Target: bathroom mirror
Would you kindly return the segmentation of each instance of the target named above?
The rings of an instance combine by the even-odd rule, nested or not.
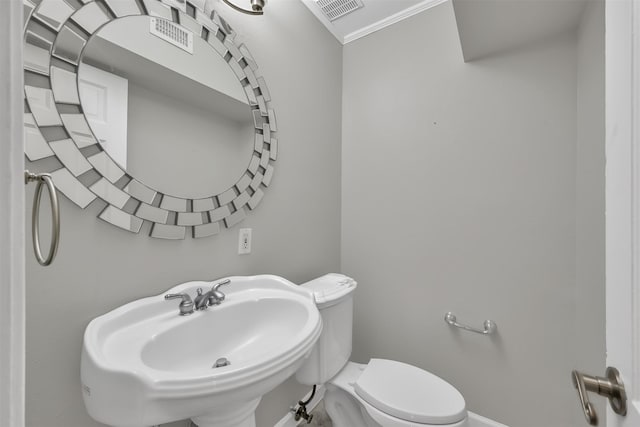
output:
[[[200,37],[194,37],[189,51],[168,42],[151,32],[153,18],[148,16],[129,16],[109,22],[94,34],[85,47],[78,73],[80,103],[92,131],[107,154],[132,176],[144,183],[153,183],[154,188],[165,194],[173,194],[192,199],[220,193],[231,187],[244,172],[253,151],[254,124],[247,97],[240,83],[222,57]]]
[[[209,236],[238,223],[259,204],[273,176],[273,163],[277,157],[276,121],[266,83],[246,46],[235,42],[235,33],[216,11],[205,11],[188,2],[179,3],[172,0],[109,0],[81,3],[62,0],[44,0],[37,5],[25,0],[25,154],[32,161],[55,157],[62,166],[51,172],[56,187],[81,208],[86,207],[97,199],[107,203],[98,217],[123,229],[138,233],[145,222],[151,223],[150,236],[171,239]]]

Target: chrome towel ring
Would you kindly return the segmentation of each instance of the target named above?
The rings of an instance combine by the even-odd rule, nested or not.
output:
[[[464,330],[481,334],[486,335],[494,334],[497,329],[497,325],[494,321],[490,320],[485,320],[483,325],[483,329],[479,329],[463,324],[457,322],[457,318],[451,311],[445,314],[444,320],[447,324]]]
[[[50,174],[34,174],[25,169],[25,184],[36,181],[37,185],[34,195],[34,199],[32,217],[32,238],[35,255],[37,260],[41,265],[46,266],[50,265],[56,256],[60,237],[60,222],[59,205],[56,190]],[[46,258],[42,255],[40,243],[39,216],[40,206],[42,194],[43,184],[46,184],[50,200],[52,220],[52,237],[49,252]]]

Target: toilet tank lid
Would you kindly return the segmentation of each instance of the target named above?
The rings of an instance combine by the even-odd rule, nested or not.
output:
[[[396,361],[381,359],[372,359],[356,382],[354,388],[356,392],[363,400],[384,413],[411,422],[431,425],[452,424],[463,420],[466,415],[466,406],[464,398],[458,390],[438,376],[414,366]]]
[[[309,291],[313,293],[316,305],[320,308],[335,304],[355,290],[357,283],[354,279],[342,274],[334,273],[330,273],[312,280],[301,285]]]

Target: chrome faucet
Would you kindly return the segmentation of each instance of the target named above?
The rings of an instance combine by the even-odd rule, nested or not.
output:
[[[186,293],[176,294],[168,294],[164,296],[166,300],[178,298],[183,298],[179,306],[181,316],[192,314],[196,310],[204,310],[210,306],[215,305],[219,305],[225,298],[225,294],[219,290],[220,287],[231,283],[230,279],[227,279],[218,283],[214,284],[208,292],[204,293],[202,288],[197,288],[197,295],[194,302],[192,301],[190,296]]]
[[[192,314],[194,311],[194,304],[189,295],[185,293],[178,294],[165,294],[165,300],[180,298],[182,299],[179,305],[180,315],[183,316]]]
[[[203,310],[207,308],[209,304],[208,305],[209,291],[205,294],[203,294],[203,292],[202,288],[198,288],[197,291],[197,295],[195,299],[195,309],[198,310]]]
[[[219,305],[225,298],[225,294],[220,291],[219,288],[230,283],[230,278],[223,281],[215,284],[214,284],[209,292],[203,293],[202,288],[198,288],[197,293],[195,300],[195,310],[204,310],[208,307],[214,305]]]

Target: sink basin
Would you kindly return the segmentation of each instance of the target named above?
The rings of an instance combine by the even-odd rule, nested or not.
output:
[[[200,427],[255,427],[254,412],[262,396],[294,373],[309,354],[322,329],[321,319],[311,294],[283,278],[271,275],[230,277],[231,283],[223,289],[227,298],[219,305],[185,316],[179,315],[178,301],[164,299],[164,294],[134,301],[92,320],[85,331],[81,364],[83,398],[89,414],[97,421],[116,427],[143,427],[190,418]],[[210,289],[211,282],[193,281],[176,286],[165,293],[188,293],[194,299],[197,288]]]

